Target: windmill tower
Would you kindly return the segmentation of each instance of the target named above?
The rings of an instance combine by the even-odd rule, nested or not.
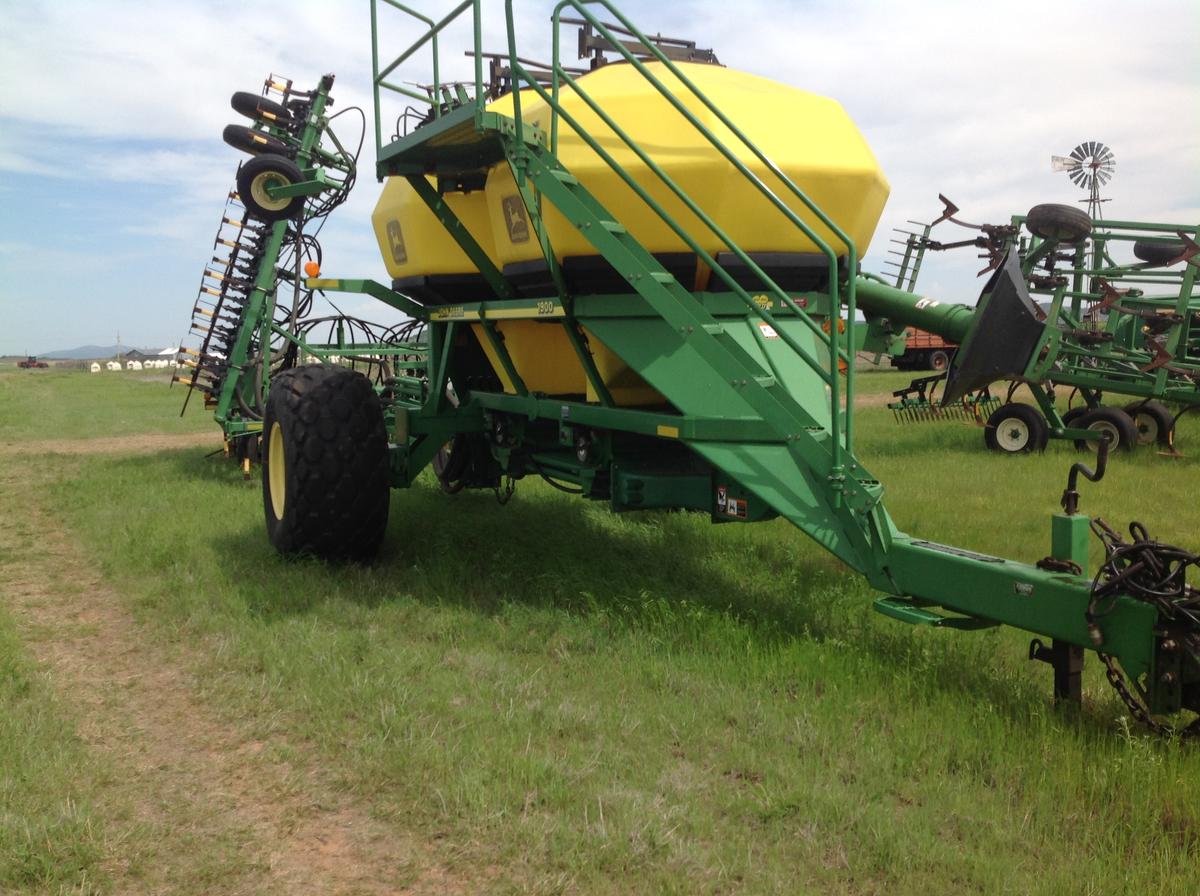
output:
[[[1089,192],[1089,197],[1086,201],[1088,205],[1088,216],[1094,220],[1102,219],[1101,204],[1109,200],[1100,197],[1099,193],[1100,187],[1106,185],[1111,178],[1115,169],[1115,158],[1111,150],[1101,142],[1089,141],[1080,144],[1073,149],[1068,157],[1051,156],[1052,171],[1065,171],[1073,182],[1081,188]]]

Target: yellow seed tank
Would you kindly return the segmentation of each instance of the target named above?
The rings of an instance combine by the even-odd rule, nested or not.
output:
[[[860,258],[867,250],[888,195],[889,185],[865,140],[838,102],[778,82],[716,65],[678,63],[683,73],[853,240]],[[790,292],[823,287],[827,263],[815,244],[794,226],[631,65],[610,63],[580,78],[580,85],[620,127],[746,252]],[[428,304],[465,303],[493,297],[471,262],[405,179],[389,178],[372,217],[376,235],[394,287]],[[525,295],[552,294],[541,250],[506,162],[491,167],[483,190],[447,193],[444,198],[491,259]],[[563,120],[559,121],[558,159],[638,241],[689,289],[727,289],[696,257],[689,247]],[[559,95],[564,107],[698,243],[742,282],[752,282],[724,245],[568,86]],[[520,368],[529,388],[551,394],[586,393],[586,378],[560,326],[508,326],[504,339]],[[572,291],[582,295],[629,290],[579,231],[547,202],[543,210],[550,241]],[[659,62],[646,66],[752,171],[842,256],[846,250],[718,119]],[[623,364],[592,339],[592,348],[619,404],[653,403],[657,394],[630,378]],[[521,93],[523,121],[550,133],[550,109],[529,89]],[[512,94],[489,104],[488,110],[513,115]]]

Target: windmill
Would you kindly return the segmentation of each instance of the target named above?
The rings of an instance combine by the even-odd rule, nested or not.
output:
[[[1071,180],[1082,189],[1089,191],[1088,214],[1094,221],[1101,218],[1101,203],[1109,200],[1100,198],[1098,190],[1110,180],[1115,169],[1115,157],[1108,147],[1097,141],[1087,141],[1076,146],[1067,157],[1051,156],[1052,171],[1066,171]]]

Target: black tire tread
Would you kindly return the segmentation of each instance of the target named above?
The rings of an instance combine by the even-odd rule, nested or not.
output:
[[[277,422],[283,427],[285,459],[286,498],[283,520],[275,520],[269,492],[270,452],[266,450],[262,467],[264,509],[271,543],[284,555],[310,555],[329,560],[364,560],[376,555],[386,530],[390,498],[388,438],[380,403],[369,381],[359,373],[334,366],[308,365],[285,371],[273,380],[264,421],[264,446],[269,446],[272,426]]]
[[[1003,405],[990,415],[984,429],[984,437],[985,445],[988,449],[1002,453],[1031,453],[1044,451],[1047,446],[1049,438],[1049,428],[1043,415],[1036,407],[1018,402],[1011,402]],[[1029,443],[1019,452],[1009,452],[1001,447],[996,437],[996,431],[1000,424],[1011,418],[1018,418],[1024,421],[1029,428],[1030,434]]]
[[[236,185],[240,201],[249,214],[268,223],[295,217],[303,211],[305,200],[303,196],[293,197],[286,207],[279,210],[268,209],[263,207],[253,199],[251,184],[255,177],[267,171],[274,171],[293,184],[301,182],[302,174],[297,165],[286,157],[274,154],[263,154],[245,161],[239,168],[236,178]]]
[[[1133,255],[1138,259],[1151,265],[1164,266],[1168,265],[1182,254],[1185,248],[1183,243],[1177,240],[1168,242],[1144,241],[1134,241],[1132,249]]]
[[[1074,243],[1083,239],[1091,233],[1092,223],[1087,214],[1081,210],[1070,206],[1058,204],[1039,204],[1029,210],[1025,223],[1028,230],[1033,234],[1043,239],[1058,242]]]
[[[233,110],[248,118],[269,121],[261,113],[265,112],[275,116],[281,123],[290,124],[293,117],[290,111],[283,105],[262,95],[244,91],[238,91],[231,96],[231,106]]]
[[[272,135],[240,124],[230,124],[225,127],[222,135],[224,142],[236,149],[254,156],[265,154],[272,154],[287,157],[292,151],[287,143]]]
[[[1090,410],[1075,421],[1075,428],[1089,429],[1094,423],[1103,420],[1111,423],[1119,432],[1117,445],[1110,446],[1110,451],[1131,451],[1137,447],[1137,429],[1131,417],[1120,408],[1103,405]],[[1089,449],[1093,446],[1086,440],[1078,440],[1075,446],[1080,449]]]
[[[1136,414],[1143,413],[1154,417],[1158,425],[1157,444],[1162,447],[1168,447],[1173,443],[1172,434],[1174,427],[1174,415],[1166,406],[1159,402],[1151,400],[1143,402],[1135,402],[1127,405],[1123,411],[1133,419],[1136,428]]]

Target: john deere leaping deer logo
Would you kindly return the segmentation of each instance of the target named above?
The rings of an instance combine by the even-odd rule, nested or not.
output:
[[[525,206],[519,195],[511,195],[503,198],[502,207],[509,236],[512,243],[519,243],[528,242],[530,235],[529,225]]]
[[[400,224],[398,220],[392,219],[387,222],[386,229],[387,236],[393,261],[397,264],[405,264],[407,261],[407,255]]]

